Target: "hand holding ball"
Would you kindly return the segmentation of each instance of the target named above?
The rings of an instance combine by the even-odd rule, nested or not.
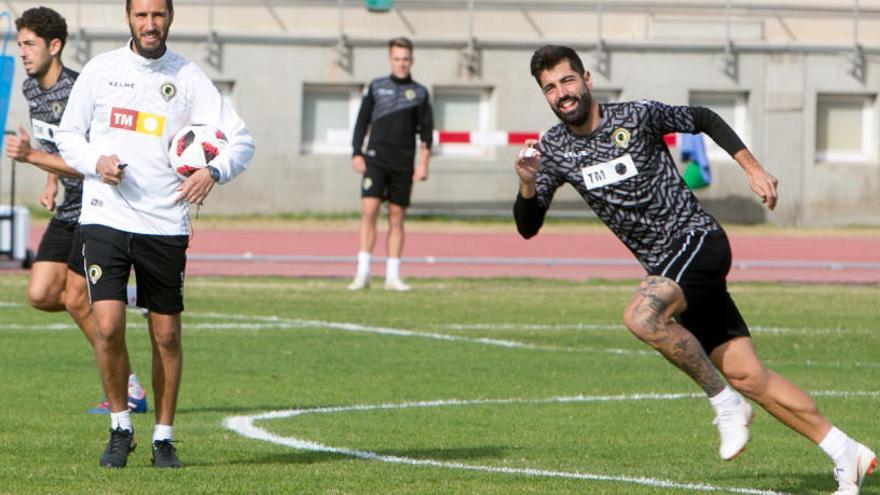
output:
[[[181,179],[185,179],[196,171],[209,165],[220,153],[227,144],[228,140],[221,130],[208,125],[194,124],[183,127],[178,131],[172,139],[169,148],[169,162],[171,167]]]
[[[523,160],[530,159],[538,155],[538,150],[534,148],[529,147],[520,151],[519,158]]]

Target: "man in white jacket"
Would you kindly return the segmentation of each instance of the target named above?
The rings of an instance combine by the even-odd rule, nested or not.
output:
[[[97,327],[94,349],[98,368],[111,410],[110,438],[99,464],[105,467],[124,467],[135,443],[126,400],[125,300],[127,282],[133,267],[137,278],[138,304],[149,309],[149,328],[153,350],[153,385],[157,416],[152,439],[152,463],[157,467],[181,467],[172,442],[172,428],[182,367],[181,328],[184,271],[190,231],[189,205],[201,205],[216,182],[226,183],[248,167],[254,152],[254,142],[238,114],[228,106],[200,67],[167,49],[166,41],[174,13],[172,0],[126,0],[126,14],[132,38],[126,46],[94,57],[83,69],[72,90],[56,139],[64,160],[84,176],[83,207],[80,220],[84,241],[84,254],[90,298]],[[171,138],[177,130],[191,123],[212,125],[224,131],[230,142],[212,163],[181,182],[169,164],[167,152]]]

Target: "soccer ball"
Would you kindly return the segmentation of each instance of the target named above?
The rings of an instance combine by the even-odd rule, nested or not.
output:
[[[185,179],[198,170],[208,165],[217,157],[228,142],[225,134],[219,129],[209,125],[193,124],[184,127],[177,132],[172,139],[169,148],[169,162],[171,167],[181,179]]]

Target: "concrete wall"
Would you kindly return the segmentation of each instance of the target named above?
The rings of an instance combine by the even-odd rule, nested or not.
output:
[[[460,32],[465,18],[459,10],[435,16],[435,25],[419,19],[426,14],[420,10],[396,17],[365,17],[358,9],[346,19],[347,30],[362,37],[351,37],[351,69],[339,67],[332,28],[316,26],[314,36],[286,35],[272,36],[222,35],[222,69],[202,65],[213,79],[234,81],[233,102],[256,138],[258,151],[251,169],[232,183],[214,191],[201,212],[211,214],[241,214],[295,212],[345,212],[357,210],[359,178],[352,172],[348,154],[303,154],[300,140],[303,84],[364,84],[388,72],[383,40],[390,35],[409,34],[416,43],[414,77],[430,89],[437,86],[491,87],[492,122],[496,130],[542,131],[556,122],[526,67],[533,49],[549,41],[576,45],[588,66],[592,65],[596,18],[592,12],[548,12],[536,22],[540,30],[554,19],[570,33],[582,25],[584,36],[554,39],[532,33],[519,40],[509,32],[499,34],[498,23],[486,23],[487,36],[478,39],[479,73],[469,75],[463,64],[464,39],[437,39],[443,32]],[[745,16],[735,25],[743,40],[737,47],[736,77],[725,75],[723,46],[717,32],[698,31],[695,36],[716,41],[667,40],[676,21],[701,25],[693,19],[633,22],[631,13],[618,14],[619,30],[607,34],[623,38],[608,43],[609,65],[605,74],[593,71],[594,87],[620,90],[621,99],[656,99],[672,104],[687,104],[690,91],[732,91],[748,93],[748,130],[744,138],[760,161],[781,180],[778,210],[769,214],[750,191],[744,174],[731,159],[713,162],[714,183],[697,193],[708,209],[725,221],[798,225],[880,224],[880,163],[845,164],[815,163],[815,103],[818,93],[877,94],[880,83],[880,50],[867,45],[866,76],[862,82],[848,73],[851,67],[845,42],[835,38],[836,53],[826,45],[804,46],[801,39],[787,47],[762,41],[771,32],[793,33],[790,21],[784,31],[772,22]],[[413,210],[459,213],[508,212],[517,187],[512,165],[516,148],[501,147],[475,157],[436,156],[432,159],[430,180],[415,187]],[[171,31],[170,45],[175,51],[200,62],[205,55],[204,35],[191,28],[198,16],[178,6],[180,26]],[[114,27],[84,32],[92,55],[124,44],[125,30],[101,5],[102,22]],[[18,202],[33,206],[44,182],[42,173],[19,165]],[[18,66],[7,128],[26,122],[26,106],[20,91],[22,73]],[[557,198],[558,211],[586,215],[580,199],[568,187]],[[309,6],[310,18],[334,26],[334,9]],[[504,12],[512,31],[535,30],[520,14]],[[72,43],[65,54],[66,63],[78,69]],[[8,187],[8,161],[3,160],[3,191]],[[875,98],[874,120],[880,119],[880,102]],[[287,12],[284,19],[303,19]],[[842,19],[834,19],[835,25],[847,26]],[[224,29],[232,21],[222,16]],[[403,23],[402,32],[389,32]]]

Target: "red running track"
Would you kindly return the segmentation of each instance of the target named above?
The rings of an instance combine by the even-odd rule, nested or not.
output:
[[[406,277],[490,277],[519,276],[582,280],[591,278],[610,279],[637,279],[645,275],[630,253],[612,234],[604,232],[542,233],[530,240],[524,240],[514,232],[427,232],[411,231],[407,233],[402,273]],[[349,277],[353,275],[358,236],[356,231],[272,230],[209,228],[199,227],[190,245],[187,273],[191,275],[274,275],[298,277]],[[760,281],[880,283],[880,235],[804,235],[796,233],[776,235],[734,234],[730,235],[735,263],[729,278],[734,281]],[[384,269],[384,235],[379,234],[372,273],[380,277]],[[35,249],[44,228],[35,225],[30,232],[30,245]]]
[[[610,233],[541,234],[530,240],[524,240],[515,233],[433,232],[407,232],[402,272],[405,277],[460,277],[523,276],[581,280],[590,278],[619,279],[640,279],[644,274],[627,249]],[[349,277],[353,274],[358,235],[352,231],[206,230],[200,228],[192,240],[188,270],[189,274],[264,274],[268,275]],[[784,235],[730,235],[735,260],[730,280],[880,283],[880,236],[847,236],[843,237]],[[301,262],[252,261],[266,255],[305,257]],[[251,261],[231,261],[232,257],[219,261],[204,260],[205,255],[231,255],[251,255]],[[373,262],[373,275],[381,275],[385,267],[380,258]],[[384,256],[384,235],[377,240],[376,256]]]

